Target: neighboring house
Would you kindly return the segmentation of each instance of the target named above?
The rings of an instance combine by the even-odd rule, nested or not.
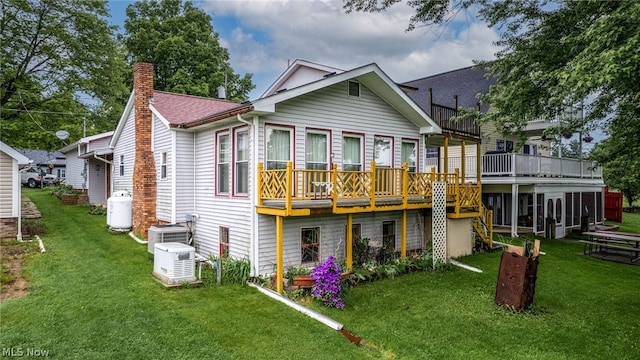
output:
[[[72,186],[73,188],[87,193],[90,204],[98,204],[105,205],[107,201],[108,196],[111,192],[111,182],[112,150],[109,146],[113,132],[107,132],[101,134],[85,137],[61,149],[60,152],[64,154],[66,158],[66,174],[65,183]]]
[[[153,90],[153,68],[151,64],[139,63],[134,66],[134,89],[111,140],[113,152],[113,191],[129,190],[133,197],[133,233],[145,237],[149,227],[156,224],[194,222],[196,249],[203,255],[226,253],[236,258],[250,259],[253,274],[282,273],[285,266],[312,266],[332,255],[351,263],[351,244],[354,236],[369,237],[374,245],[388,244],[405,256],[410,250],[423,248],[431,240],[436,256],[444,258],[470,254],[474,243],[473,222],[482,214],[480,186],[460,183],[458,175],[426,172],[425,143],[434,139],[447,140],[440,128],[405,92],[414,89],[398,86],[375,63],[345,71],[296,60],[261,98],[241,104]]]
[[[21,225],[21,194],[20,169],[29,165],[29,159],[17,151],[0,141],[0,238],[15,238],[22,240]]]
[[[475,182],[478,166],[482,169],[481,183],[483,203],[493,211],[493,224],[498,229],[502,228],[513,236],[524,233],[562,237],[585,222],[602,222],[604,209],[603,198],[604,184],[600,168],[596,168],[592,162],[579,159],[550,157],[550,141],[541,137],[545,128],[559,124],[553,121],[531,121],[524,131],[529,138],[521,148],[515,149],[516,138],[504,137],[492,123],[483,125],[481,131],[482,142],[480,146],[458,146],[448,148],[447,160],[443,159],[443,148],[437,145],[427,150],[432,165],[439,171],[459,167],[464,158],[467,179]],[[407,82],[403,84],[418,89],[408,94],[439,124],[442,116],[447,119],[460,108],[478,108],[478,94],[487,93],[495,81],[487,78],[485,71],[468,67]],[[489,110],[486,105],[479,109],[484,112]]]
[[[32,167],[34,167],[48,174],[56,175],[58,178],[63,179],[66,177],[66,157],[59,151],[54,151],[52,152],[44,150],[23,149],[18,151],[31,160]]]

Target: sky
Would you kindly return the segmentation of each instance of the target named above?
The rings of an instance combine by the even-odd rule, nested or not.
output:
[[[402,2],[381,13],[345,13],[342,0],[236,0],[214,1],[191,1],[212,17],[214,29],[220,36],[220,43],[230,52],[230,66],[240,75],[251,73],[256,87],[249,95],[250,100],[257,99],[296,58],[345,70],[376,62],[386,74],[399,83],[473,65],[473,60],[492,60],[497,49],[493,44],[498,38],[498,33],[473,16],[474,8],[458,15],[454,22],[445,27],[423,27],[407,32],[410,17],[416,12]],[[134,1],[110,0],[111,22],[123,31],[126,7]]]

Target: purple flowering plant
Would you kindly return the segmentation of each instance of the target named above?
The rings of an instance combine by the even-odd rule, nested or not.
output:
[[[344,308],[345,304],[341,296],[342,287],[340,283],[342,271],[340,266],[334,262],[333,256],[329,256],[325,262],[321,263],[311,271],[311,278],[314,282],[311,293],[312,297],[322,300],[324,305],[328,307]]]

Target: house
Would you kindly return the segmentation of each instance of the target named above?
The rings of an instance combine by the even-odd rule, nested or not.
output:
[[[21,226],[21,194],[20,169],[29,165],[29,159],[17,151],[0,141],[0,238],[13,238],[22,239]]]
[[[47,174],[52,174],[57,176],[58,178],[63,179],[66,177],[66,158],[60,151],[54,151],[27,149],[23,150],[17,150],[22,154],[32,161],[32,167],[35,167]]]
[[[297,59],[258,100],[242,103],[155,91],[153,87],[153,65],[144,63],[134,65],[134,89],[111,139],[110,147],[113,151],[113,191],[129,190],[133,197],[133,233],[145,237],[151,225],[190,222],[193,227],[196,250],[204,256],[221,254],[250,259],[253,274],[277,273],[280,278],[286,265],[312,266],[332,255],[352,265],[351,247],[354,236],[369,237],[373,245],[391,247],[404,256],[431,243],[437,259],[470,254],[474,243],[474,225],[482,215],[480,186],[460,181],[459,170],[448,174],[426,171],[425,144],[433,139],[448,142],[440,127],[406,93],[416,89],[397,85],[375,63],[345,71]]]
[[[66,158],[66,178],[65,183],[72,186],[73,188],[87,193],[90,204],[98,204],[105,205],[107,200],[107,194],[111,194],[112,150],[109,146],[113,131],[85,137],[59,150]]]
[[[558,125],[557,119],[531,121],[526,128],[527,140],[520,149],[513,147],[517,142],[515,138],[506,137],[492,124],[484,124],[481,129],[482,144],[478,147],[461,145],[448,148],[448,156],[443,155],[444,149],[436,145],[427,150],[430,164],[439,171],[449,171],[458,166],[465,169],[465,178],[474,182],[477,177],[477,169],[481,169],[482,202],[493,211],[493,224],[497,231],[503,230],[512,236],[525,233],[532,233],[549,237],[563,237],[572,230],[584,226],[586,222],[599,223],[603,221],[604,206],[603,201],[604,185],[601,169],[591,162],[581,159],[570,159],[550,156],[550,139],[543,138],[543,131],[550,126]],[[486,71],[468,67],[407,82],[403,84],[418,89],[408,94],[446,131],[447,126],[440,124],[461,108],[478,108],[478,94],[486,93],[496,80],[488,79]],[[489,111],[488,105],[484,105],[479,111]]]

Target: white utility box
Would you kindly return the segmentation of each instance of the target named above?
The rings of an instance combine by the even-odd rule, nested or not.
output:
[[[195,272],[195,249],[191,246],[182,243],[168,242],[166,243],[156,243],[154,251],[154,268],[153,275],[161,281],[169,285],[179,285],[184,282],[192,282],[196,281]]]

